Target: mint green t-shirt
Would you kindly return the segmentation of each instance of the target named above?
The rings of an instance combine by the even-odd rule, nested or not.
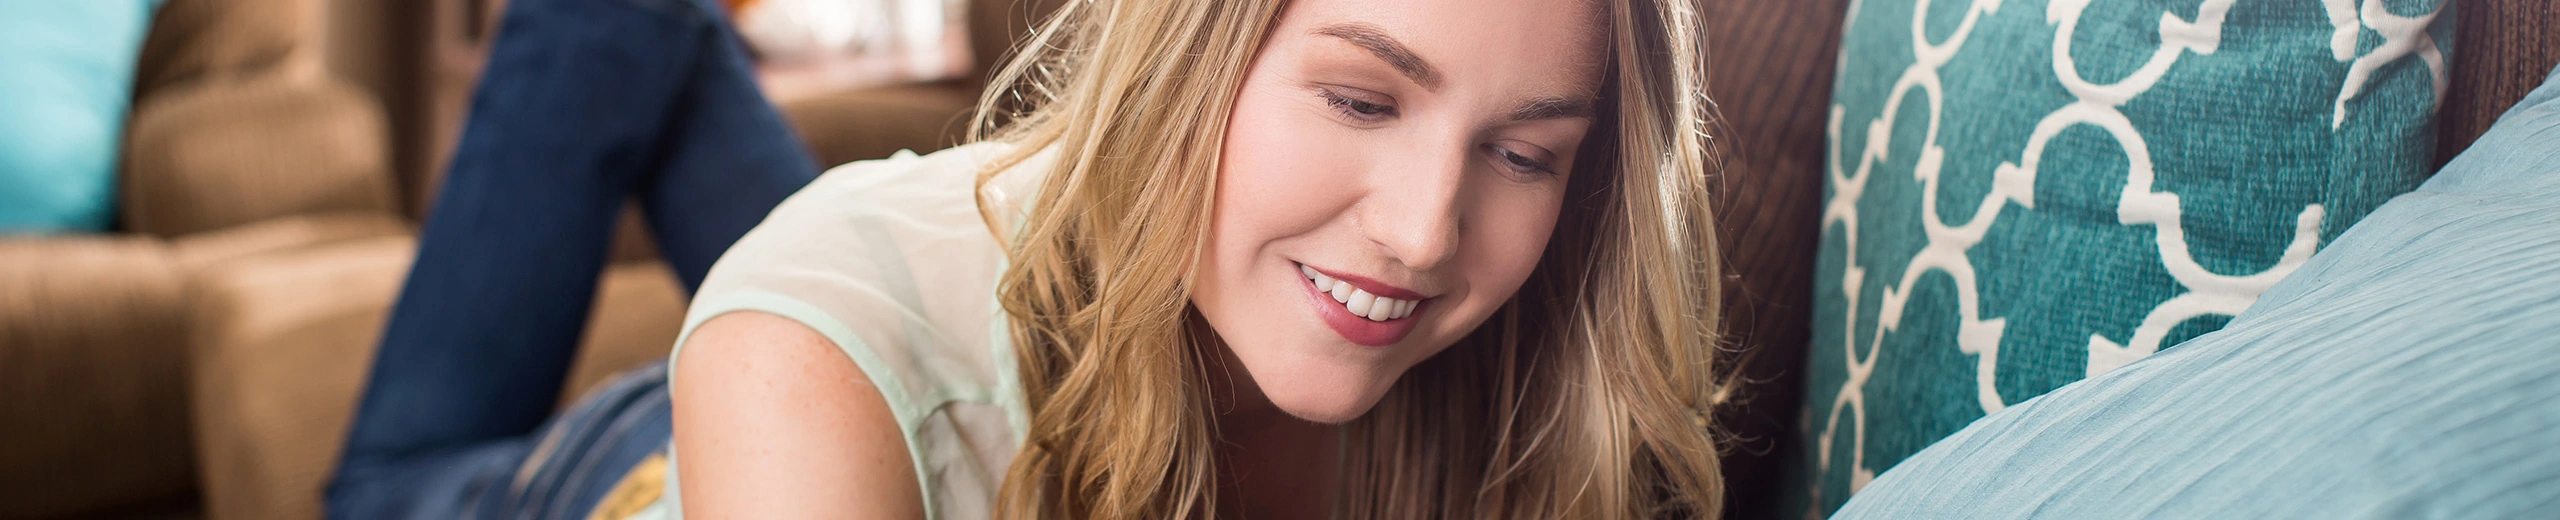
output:
[[[798,322],[830,339],[875,383],[894,414],[914,462],[928,519],[987,519],[1004,475],[1020,445],[1028,420],[1005,319],[994,298],[996,281],[1004,267],[1003,247],[977,211],[976,178],[981,168],[1013,151],[1013,144],[990,142],[966,145],[921,156],[905,151],[887,159],[852,163],[834,168],[788,199],[730,249],[708,274],[687,315],[683,335],[716,316],[739,311],[763,312]],[[989,201],[999,208],[1015,208],[1047,170],[1053,152],[1044,152],[1002,173],[992,186]],[[670,471],[661,498],[634,518],[669,519],[681,517],[680,484]],[[1020,212],[1004,210],[999,216],[1018,223]]]

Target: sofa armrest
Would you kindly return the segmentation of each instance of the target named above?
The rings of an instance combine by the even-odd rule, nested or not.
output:
[[[340,449],[382,325],[415,249],[406,235],[347,242],[226,263],[194,276],[188,348],[195,442],[208,519],[319,518],[321,494]]]
[[[413,238],[397,235],[282,250],[220,262],[193,275],[188,347],[195,441],[207,519],[319,519],[322,496],[348,431],[384,325],[415,254]],[[579,356],[565,387],[564,400],[616,372],[665,357],[683,317],[683,295],[663,263],[621,263],[605,271]]]
[[[332,211],[396,212],[387,162],[385,120],[380,108],[358,89],[325,76],[276,74],[247,79],[219,79],[167,87],[136,103],[123,164],[121,213],[126,230],[164,237],[174,237],[286,215]]]
[[[163,241],[131,236],[0,237],[0,519],[41,518],[94,514],[127,504],[186,496],[191,474],[183,397],[180,318],[185,311],[182,279]]]

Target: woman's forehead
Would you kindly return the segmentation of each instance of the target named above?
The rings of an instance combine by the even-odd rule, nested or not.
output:
[[[1604,5],[1594,0],[1306,0],[1290,3],[1277,30],[1293,33],[1281,36],[1336,40],[1369,51],[1426,87],[1438,87],[1434,83],[1468,84],[1508,90],[1526,88],[1550,95],[1596,93],[1607,55]]]

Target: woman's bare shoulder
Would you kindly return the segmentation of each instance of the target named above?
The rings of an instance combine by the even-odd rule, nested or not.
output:
[[[678,358],[673,393],[675,443],[685,516],[699,518],[821,517],[830,518],[921,518],[923,510],[919,481],[904,436],[888,404],[868,377],[825,336],[798,322],[772,314],[746,311],[717,315],[699,326],[688,336]]]

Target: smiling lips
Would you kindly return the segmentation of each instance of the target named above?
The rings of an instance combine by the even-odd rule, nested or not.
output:
[[[1342,304],[1349,313],[1373,321],[1386,321],[1408,317],[1419,303],[1418,299],[1407,300],[1378,296],[1364,289],[1356,287],[1351,283],[1336,279],[1307,266],[1300,265],[1301,273],[1309,279],[1318,291],[1327,293],[1335,301]]]
[[[1414,316],[1424,309],[1424,303],[1431,300],[1422,295],[1363,279],[1338,277],[1301,264],[1296,272],[1307,291],[1308,302],[1321,320],[1344,339],[1356,344],[1374,347],[1385,347],[1399,342],[1414,329],[1418,321]]]

